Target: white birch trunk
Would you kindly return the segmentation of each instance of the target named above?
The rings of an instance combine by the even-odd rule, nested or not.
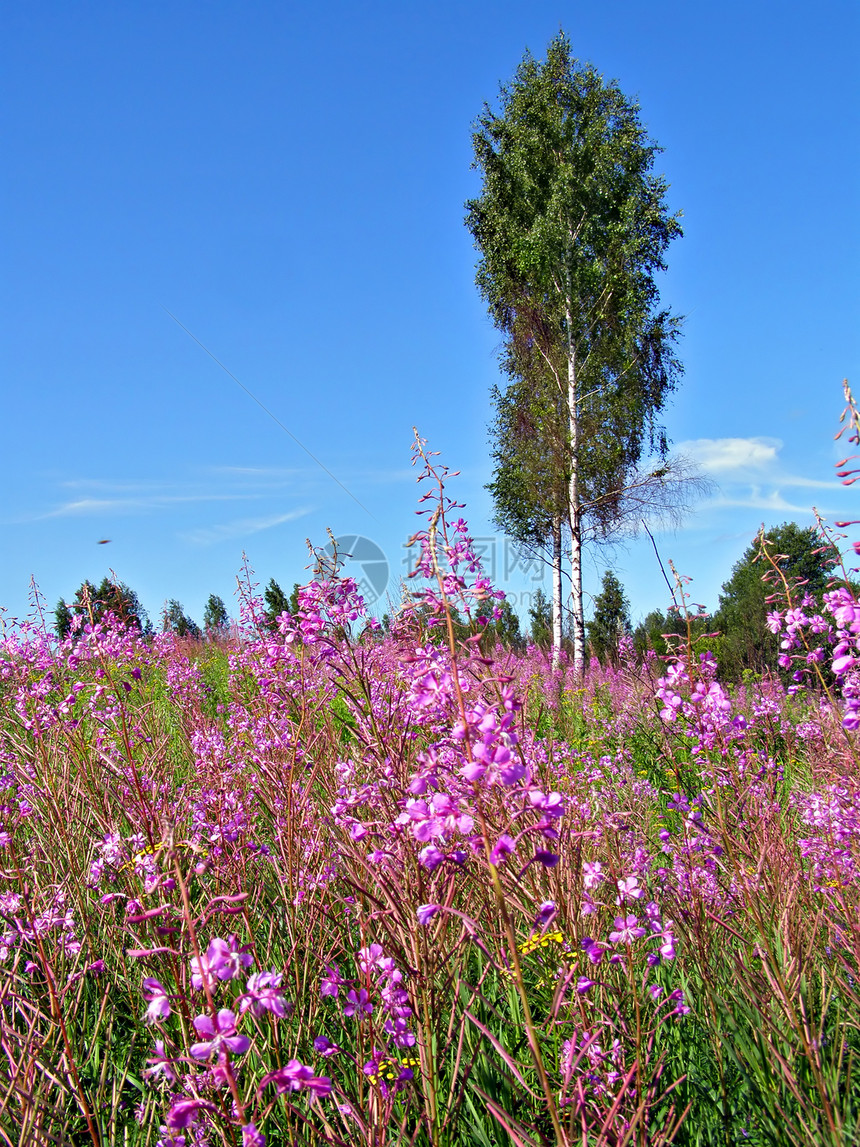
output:
[[[584,617],[582,582],[582,519],[579,483],[579,444],[578,387],[575,352],[572,336],[572,317],[569,299],[566,306],[566,320],[568,336],[568,367],[567,394],[570,446],[570,475],[568,491],[568,503],[571,539],[571,604],[574,672],[580,674],[585,672]]]
[[[553,551],[552,570],[553,583],[552,596],[552,667],[555,672],[561,665],[562,631],[562,527],[560,518],[555,517],[552,526]]]

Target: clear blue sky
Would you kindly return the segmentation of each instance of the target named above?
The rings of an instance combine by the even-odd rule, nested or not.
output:
[[[832,478],[843,376],[857,381],[858,211],[859,8],[854,0],[821,3],[557,2],[262,2],[30,2],[5,8],[3,41],[1,362],[4,497],[0,509],[0,602],[22,617],[33,574],[50,604],[112,568],[156,618],[166,597],[178,598],[197,620],[211,591],[234,607],[235,578],[244,548],[261,582],[305,580],[305,537],[324,544],[326,530],[370,537],[390,556],[393,589],[417,497],[408,455],[413,424],[462,476],[456,487],[476,535],[491,534],[487,432],[498,341],[473,284],[475,254],[463,222],[463,203],[478,187],[471,163],[470,125],[529,49],[538,57],[561,26],[577,54],[638,98],[687,235],[671,247],[662,298],[687,319],[681,353],[687,372],[666,419],[671,439],[707,464],[720,489],[678,534],[659,538],[661,553],[694,578],[693,597],[713,607],[720,585],[761,522],[808,521],[812,503],[834,517],[850,516],[858,498]],[[590,557],[588,589],[612,561],[639,616],[668,596],[648,545]],[[367,508],[362,510],[166,314],[176,315]]]

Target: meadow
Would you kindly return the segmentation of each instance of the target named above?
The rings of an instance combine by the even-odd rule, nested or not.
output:
[[[860,1135],[860,787],[857,782],[859,608],[849,585],[837,579],[821,604],[790,583],[776,583],[770,625],[782,635],[781,665],[737,686],[720,682],[706,644],[680,638],[670,657],[637,659],[623,644],[616,663],[553,672],[543,651],[512,652],[454,624],[495,594],[472,551],[468,528],[445,491],[445,473],[419,448],[425,483],[414,592],[384,634],[366,613],[354,581],[331,572],[307,582],[296,614],[268,624],[249,576],[238,628],[200,643],[85,620],[60,644],[35,622],[5,631],[0,656],[0,1136],[6,1145],[273,1146],[292,1144],[455,1147],[508,1145],[853,1144]]]

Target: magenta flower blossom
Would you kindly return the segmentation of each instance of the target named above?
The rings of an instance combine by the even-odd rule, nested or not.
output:
[[[580,976],[577,981],[576,992],[580,995],[585,995],[591,988],[595,986],[595,981],[585,976]]]
[[[602,961],[605,949],[603,945],[589,937],[585,937],[581,942],[581,946],[590,962],[595,965],[599,965]]]
[[[682,989],[677,989],[669,995],[668,1000],[672,1001],[677,1004],[670,1014],[679,1015],[685,1015],[690,1014],[691,1010],[689,1006],[685,1004],[684,993]]]
[[[281,1068],[265,1076],[260,1084],[260,1090],[269,1083],[274,1083],[279,1094],[306,1089],[312,1091],[312,1098],[325,1097],[331,1093],[332,1086],[330,1078],[323,1076],[315,1076],[311,1067],[303,1065],[298,1060],[292,1059]]]
[[[535,922],[535,926],[543,926],[549,923],[552,918],[556,915],[557,907],[554,901],[545,901],[539,907]]]
[[[248,1123],[242,1127],[242,1147],[265,1147],[266,1143],[266,1138],[265,1134],[258,1130],[254,1123]]]
[[[339,1046],[331,1041],[326,1036],[319,1036],[314,1039],[314,1047],[317,1053],[325,1057],[330,1057],[340,1053],[341,1050]]]
[[[282,982],[282,974],[269,971],[252,974],[248,979],[246,994],[240,997],[240,1010],[243,1012],[250,1009],[253,1015],[258,1018],[268,1011],[283,1019],[291,1010],[291,1006],[279,990]]]
[[[344,1005],[343,1013],[345,1017],[351,1017],[357,1014],[370,1014],[373,1010],[373,1005],[369,1000],[368,992],[362,987],[357,993],[353,988],[348,992],[347,999],[348,1002]]]
[[[208,1014],[198,1016],[192,1021],[198,1034],[207,1038],[202,1042],[192,1045],[190,1049],[191,1055],[197,1059],[206,1059],[223,1047],[237,1055],[246,1052],[250,1046],[250,1039],[246,1036],[236,1034],[236,1017],[234,1012],[228,1009],[220,1009],[215,1020]]]
[[[148,1003],[145,1019],[147,1023],[157,1023],[167,1018],[171,1013],[170,998],[162,984],[156,979],[148,977],[143,979],[143,989],[144,997]]]
[[[490,863],[496,866],[500,866],[515,849],[515,843],[511,837],[507,834],[502,834],[490,852]]]
[[[199,960],[195,956],[191,960],[192,984],[195,989],[201,990],[203,986],[203,976],[207,976],[207,986],[213,987],[213,976],[222,982],[241,975],[243,969],[249,967],[253,962],[253,958],[245,947],[240,948],[237,944],[235,936],[231,936],[227,941],[216,937],[211,940],[206,952]]]
[[[663,942],[660,947],[660,954],[663,958],[671,960],[675,958],[676,953],[674,945],[675,943],[674,938],[670,932],[663,935]]]
[[[161,1076],[174,1083],[177,1077],[173,1067],[173,1062],[166,1054],[163,1041],[155,1040],[155,1055],[147,1059],[147,1065],[143,1072],[144,1077],[153,1078]]]
[[[337,965],[327,966],[324,970],[324,975],[321,981],[320,993],[321,997],[331,996],[332,997],[337,997],[339,993],[339,988],[343,981]]]
[[[639,882],[637,876],[631,876],[617,881],[617,887],[619,895],[616,900],[616,904],[620,904],[626,900],[632,900],[641,899],[645,894],[644,890],[639,886]]]
[[[609,934],[609,942],[614,943],[630,944],[635,940],[640,938],[646,934],[646,930],[638,926],[638,918],[634,915],[628,915],[624,917],[615,917],[615,930]]]
[[[439,912],[439,905],[429,904],[418,906],[417,913],[418,922],[422,925],[427,925],[432,918]]]
[[[213,1103],[199,1099],[181,1099],[173,1105],[168,1113],[166,1120],[167,1127],[171,1130],[185,1129],[193,1125],[201,1111],[216,1113],[217,1109]]]

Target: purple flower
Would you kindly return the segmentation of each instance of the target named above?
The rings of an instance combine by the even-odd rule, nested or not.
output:
[[[155,1055],[147,1059],[147,1065],[151,1065],[144,1068],[143,1074],[147,1077],[157,1077],[161,1075],[172,1083],[177,1078],[172,1065],[173,1061],[166,1056],[163,1040],[155,1040]]]
[[[242,1126],[242,1147],[265,1147],[266,1143],[266,1138],[264,1134],[256,1128],[255,1123],[250,1123]]]
[[[580,995],[585,995],[591,988],[595,986],[595,982],[589,978],[584,976],[580,976],[577,981],[576,992]]]
[[[377,942],[358,950],[358,964],[361,971],[367,973],[377,968],[381,968],[385,960],[383,948]]]
[[[620,943],[629,944],[646,934],[646,930],[638,926],[638,918],[634,915],[628,915],[624,917],[615,917],[615,930],[609,934],[609,942],[614,943]]]
[[[175,1103],[168,1113],[166,1120],[167,1127],[171,1130],[189,1128],[196,1121],[198,1114],[202,1111],[216,1112],[216,1106],[210,1102],[199,1099],[183,1099]]]
[[[617,887],[619,895],[615,902],[619,904],[628,899],[641,899],[644,895],[644,890],[639,887],[639,882],[637,876],[631,876],[617,882]]]
[[[490,863],[497,867],[503,863],[514,850],[515,844],[512,838],[507,834],[502,834],[493,848],[490,853]]]
[[[339,992],[339,987],[343,982],[337,965],[326,966],[321,983],[320,993],[321,997],[331,996],[332,997],[337,997]]]
[[[158,980],[148,977],[143,979],[143,990],[144,996],[148,1003],[145,1019],[147,1023],[156,1023],[165,1019],[171,1014],[170,999],[164,987]]]
[[[668,959],[674,959],[676,954],[674,945],[675,941],[671,933],[665,933],[663,937],[663,942],[660,947],[660,953],[663,958]]]
[[[240,1009],[243,1012],[250,1008],[253,1015],[259,1018],[266,1010],[280,1018],[284,1018],[292,1008],[279,989],[283,978],[281,974],[273,972],[261,972],[253,974],[248,978],[246,994],[241,998]]]
[[[684,993],[682,989],[677,989],[668,996],[668,1000],[676,1002],[676,1007],[668,1014],[681,1015],[686,1015],[690,1013],[691,1009],[684,1001]]]
[[[418,922],[422,925],[427,925],[434,915],[438,913],[439,909],[439,905],[429,904],[418,906],[417,913]]]
[[[554,901],[545,901],[540,906],[535,921],[535,926],[542,926],[548,924],[555,915],[558,910]]]
[[[373,1005],[369,1000],[368,992],[362,987],[357,993],[354,989],[348,992],[347,999],[347,1003],[344,1007],[343,1013],[345,1017],[351,1017],[358,1013],[370,1014],[373,1010]]]
[[[445,859],[444,854],[434,845],[427,845],[419,854],[419,860],[422,865],[431,871],[435,870]]]
[[[206,952],[200,959],[193,957],[191,961],[192,984],[195,989],[201,990],[203,986],[203,976],[207,976],[207,987],[213,988],[212,975],[223,981],[228,980],[240,975],[243,969],[249,967],[253,962],[253,958],[245,947],[239,948],[234,935],[226,941],[217,937],[211,940]]]
[[[242,1054],[247,1051],[250,1045],[250,1039],[246,1036],[236,1034],[236,1017],[234,1012],[228,1009],[220,1009],[214,1022],[211,1016],[206,1014],[195,1017],[193,1024],[198,1034],[208,1038],[203,1042],[192,1045],[190,1049],[191,1055],[197,1059],[207,1059],[215,1052],[220,1052],[222,1045],[235,1054]]]
[[[338,1045],[334,1044],[326,1036],[319,1036],[314,1039],[314,1047],[317,1053],[325,1057],[330,1057],[339,1053],[341,1050]]]
[[[592,964],[599,965],[602,960],[604,953],[604,949],[603,945],[589,937],[585,937],[581,942],[581,946],[587,957]]]
[[[304,1088],[309,1089],[314,1097],[324,1097],[330,1094],[332,1087],[331,1080],[324,1076],[318,1077],[313,1074],[312,1068],[301,1064],[298,1060],[292,1059],[283,1067],[265,1076],[261,1082],[260,1089],[270,1082],[274,1083],[279,1094],[283,1094],[289,1091],[297,1091]]]

